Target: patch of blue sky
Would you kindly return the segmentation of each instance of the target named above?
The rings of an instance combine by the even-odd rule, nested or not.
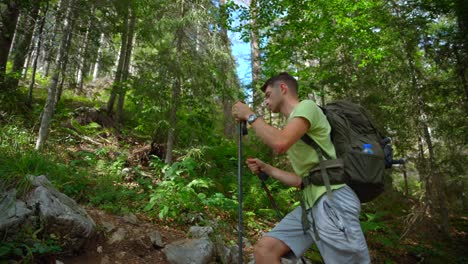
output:
[[[251,67],[251,53],[250,44],[243,41],[240,37],[240,33],[236,32],[229,32],[228,34],[231,41],[232,54],[235,59],[237,63],[236,71],[241,84],[246,85],[250,84],[252,80]]]

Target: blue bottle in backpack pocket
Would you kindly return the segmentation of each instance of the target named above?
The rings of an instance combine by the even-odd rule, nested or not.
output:
[[[371,154],[375,154],[374,153],[372,149],[372,144],[368,143],[364,144],[363,145],[363,153]]]

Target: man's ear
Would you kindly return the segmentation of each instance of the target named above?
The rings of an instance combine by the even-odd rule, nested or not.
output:
[[[283,95],[287,93],[285,92],[287,92],[289,88],[286,83],[281,83],[280,86],[281,95],[282,93]]]

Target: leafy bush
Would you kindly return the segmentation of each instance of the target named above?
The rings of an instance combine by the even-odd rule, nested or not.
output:
[[[44,234],[42,229],[32,230],[28,228],[24,228],[21,233],[16,234],[15,236],[5,241],[0,241],[0,260],[21,260],[21,263],[34,263],[43,256],[46,256],[50,254],[55,254],[61,252],[61,248],[57,237],[53,234]]]
[[[381,222],[381,218],[386,215],[387,215],[387,212],[382,212],[372,213],[364,212],[364,216],[362,217],[361,218],[361,224],[362,230],[365,234],[369,231],[373,231],[384,230],[387,228],[385,224]]]
[[[173,219],[182,220],[189,214],[195,212],[204,212],[206,207],[214,208],[225,211],[234,212],[237,203],[231,199],[227,198],[221,193],[217,192],[211,195],[208,190],[213,186],[212,180],[193,177],[197,166],[194,159],[187,155],[180,161],[175,163],[171,166],[164,166],[163,171],[165,180],[156,186],[150,186],[151,192],[149,201],[144,208],[145,211],[150,212],[157,213],[159,218],[164,219]],[[161,169],[162,164],[156,159],[152,163],[154,168]]]

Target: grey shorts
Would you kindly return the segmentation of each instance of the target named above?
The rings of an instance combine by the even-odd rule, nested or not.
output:
[[[311,224],[310,229],[304,234],[301,218],[302,214],[301,207],[296,208],[285,217],[266,235],[283,241],[292,250],[284,257],[289,258],[299,258],[315,242],[325,263],[370,263],[369,254],[365,238],[361,229],[359,220],[360,208],[360,201],[350,187],[347,186],[333,191],[333,203],[329,201],[326,195],[323,195],[312,208],[307,211],[309,220]],[[318,234],[318,241],[314,232],[313,223]]]

